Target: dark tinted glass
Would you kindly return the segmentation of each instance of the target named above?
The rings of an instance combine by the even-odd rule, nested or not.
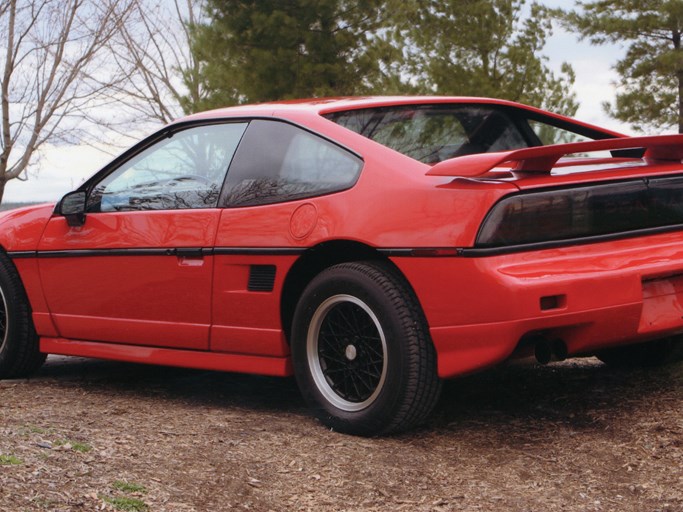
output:
[[[511,118],[504,111],[482,105],[417,105],[347,111],[329,114],[325,117],[364,136],[422,162],[435,163],[451,158],[468,154],[508,150],[528,147],[529,144]]]
[[[278,121],[255,120],[250,123],[229,170],[224,197],[220,204],[231,206],[249,206],[281,202],[315,196],[344,190],[354,185],[362,167],[361,159],[328,141],[292,125]]]

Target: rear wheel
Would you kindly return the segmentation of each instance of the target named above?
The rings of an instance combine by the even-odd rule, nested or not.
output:
[[[360,435],[386,434],[406,430],[420,423],[431,411],[438,399],[440,384],[436,371],[436,356],[422,312],[412,291],[402,278],[389,267],[380,263],[367,262],[340,264],[323,271],[306,288],[297,306],[293,322],[292,353],[297,381],[304,397],[323,423],[338,431]]]
[[[14,378],[26,376],[38,369],[45,362],[46,355],[40,353],[38,339],[32,321],[30,307],[24,289],[14,265],[5,254],[0,253],[0,378]]]
[[[682,360],[683,358],[683,336],[679,335],[645,343],[612,348],[597,353],[596,357],[608,365],[618,367],[657,367]]]

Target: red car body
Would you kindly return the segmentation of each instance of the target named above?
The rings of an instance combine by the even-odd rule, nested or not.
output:
[[[683,331],[683,229],[676,219],[593,230],[558,224],[579,202],[596,217],[625,220],[644,207],[629,190],[653,178],[671,178],[675,189],[683,173],[681,136],[626,138],[619,134],[522,105],[488,98],[347,98],[234,107],[190,116],[168,127],[112,162],[79,190],[87,192],[111,172],[175,130],[218,123],[281,120],[333,143],[363,162],[356,181],[341,191],[246,206],[177,209],[82,211],[80,221],[49,204],[7,212],[0,219],[0,245],[15,267],[26,293],[41,352],[279,376],[292,375],[291,341],[294,312],[306,287],[323,270],[342,263],[374,261],[390,266],[415,295],[435,350],[438,378],[449,378],[494,366],[512,357],[535,351],[541,359],[594,354],[611,348],[670,337]],[[362,111],[412,113],[410,109],[450,107],[456,104],[498,109],[577,134],[589,142],[516,148],[457,156],[438,162],[422,162],[340,124],[335,117]],[[502,200],[523,197],[500,214],[504,225],[521,224],[508,233],[498,225],[482,228]],[[559,159],[567,154],[640,148],[641,153],[591,158]],[[402,429],[384,426],[359,433],[374,433]],[[610,200],[605,187],[624,188]],[[548,197],[553,195],[573,207],[557,206]],[[357,347],[348,345],[346,358],[353,359]],[[480,243],[485,229],[492,232],[489,242]],[[542,215],[545,209],[558,207],[558,214]]]

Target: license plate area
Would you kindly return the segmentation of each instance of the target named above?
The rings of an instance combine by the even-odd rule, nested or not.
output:
[[[642,286],[643,305],[639,327],[639,333],[645,333],[663,331],[674,329],[683,329],[683,274],[671,275],[671,276],[648,279],[643,279]]]

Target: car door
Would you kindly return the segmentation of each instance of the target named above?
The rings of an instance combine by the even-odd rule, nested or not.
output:
[[[107,170],[89,182],[85,222],[80,226],[70,226],[65,217],[55,216],[50,220],[41,239],[38,250],[40,274],[49,310],[59,333],[63,338],[179,348],[207,349],[211,319],[212,253],[220,216],[217,204],[227,169],[247,123],[237,122],[185,127],[152,141],[112,170]]]
[[[317,197],[344,191],[352,187],[359,178],[363,163],[360,157],[332,142],[302,128],[279,120],[256,119],[251,122],[234,157],[220,201],[226,208],[222,210],[214,254],[215,260],[211,338],[210,350],[248,355],[283,357],[289,353],[289,347],[284,338],[281,313],[281,294],[287,272],[311,242],[306,238],[313,230],[317,222],[318,211],[312,200]]]

